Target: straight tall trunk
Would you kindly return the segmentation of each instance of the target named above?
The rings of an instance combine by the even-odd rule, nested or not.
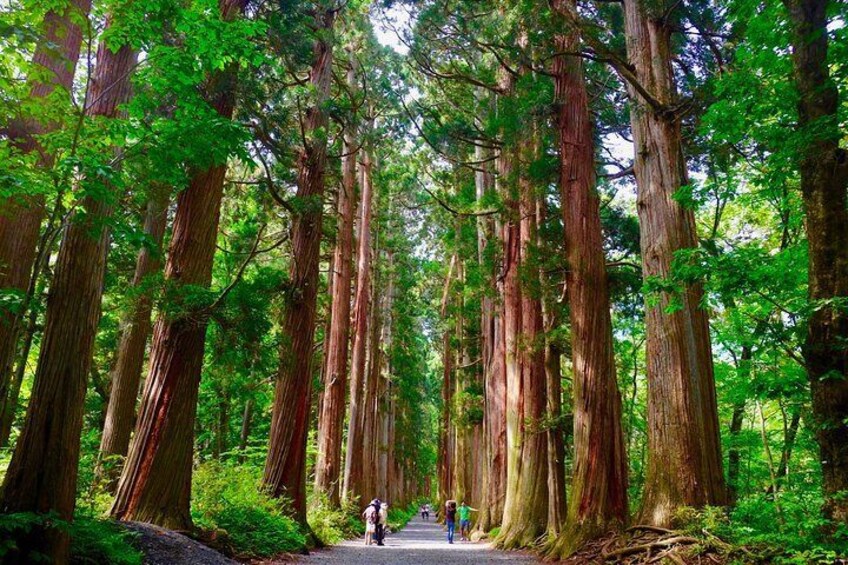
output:
[[[82,201],[83,212],[76,212],[67,224],[60,248],[48,298],[45,325],[34,382],[34,386],[21,435],[5,477],[0,512],[55,512],[64,520],[72,520],[74,511],[85,394],[92,360],[94,341],[101,312],[101,301],[109,239],[108,220],[114,208],[115,196],[110,194],[96,199],[88,194]],[[97,66],[92,78],[89,96],[90,104],[85,110],[88,115],[103,118],[118,117],[119,106],[129,99],[131,90],[129,77],[138,55],[127,45],[114,51],[101,41],[97,54]],[[67,531],[48,527],[34,529],[18,544],[25,556],[27,550],[40,550],[59,563],[67,560],[69,547]],[[81,183],[83,190],[88,183],[109,183],[105,180],[87,177]]]
[[[83,35],[91,6],[91,0],[72,0],[61,13],[54,10],[48,11],[41,27],[42,36],[36,48],[32,63],[38,71],[38,76],[30,79],[30,100],[48,99],[57,89],[68,91],[68,101],[80,52]],[[45,198],[43,194],[12,196],[0,201],[0,291],[23,296],[27,290],[35,261],[40,229],[45,213]],[[8,412],[7,402],[17,404],[17,399],[10,399],[9,391],[21,320],[24,315],[22,308],[9,309],[1,308],[0,313],[0,412]],[[51,169],[54,158],[40,146],[36,136],[54,131],[58,124],[39,122],[31,117],[26,117],[9,124],[8,140],[24,156],[37,151],[36,168],[44,170]],[[42,77],[50,77],[42,82]]]
[[[721,457],[714,377],[707,313],[702,306],[703,291],[700,284],[683,284],[677,297],[680,307],[668,312],[672,296],[666,291],[646,304],[649,458],[639,522],[661,526],[669,526],[678,507],[685,506],[724,505],[727,500]],[[681,205],[674,197],[680,188],[689,184],[682,146],[680,116],[673,109],[677,99],[672,70],[671,25],[665,8],[644,0],[624,0],[625,30],[628,57],[641,91],[630,85],[631,121],[635,150],[634,170],[637,184],[643,275],[647,281],[672,277],[671,265],[677,251],[697,248],[698,244],[693,211]]]
[[[368,327],[368,336],[366,350],[366,367],[363,402],[364,409],[362,413],[363,439],[362,459],[363,473],[363,493],[373,497],[376,491],[376,437],[378,404],[378,388],[382,358],[380,346],[380,340],[383,316],[384,296],[380,287],[379,271],[377,267],[380,255],[378,238],[374,237],[374,242],[371,278],[372,288],[371,292],[372,302]]]
[[[844,306],[848,295],[848,153],[839,145],[845,134],[839,127],[840,92],[830,75],[828,56],[828,0],[784,0],[791,22],[795,87],[798,92],[798,128],[808,142],[799,155],[799,167],[809,247],[809,274],[808,297],[814,308],[808,324],[804,353],[812,397],[812,418],[819,447],[825,499],[824,514],[838,523],[848,522],[848,372],[848,309]]]
[[[524,397],[520,343],[522,324],[521,309],[522,305],[519,274],[520,256],[520,212],[514,187],[511,157],[502,154],[499,165],[502,189],[507,210],[503,226],[503,249],[502,268],[503,288],[503,318],[506,395],[506,479],[504,509],[500,537],[505,542],[509,542],[509,546],[521,545],[513,531],[522,532],[526,525],[524,513],[527,501],[522,499],[520,476],[522,461],[522,445],[524,410]]]
[[[600,201],[596,187],[593,137],[582,61],[578,56],[560,55],[555,62],[555,89],[558,111],[560,189],[567,265],[566,284],[570,318],[572,352],[574,408],[574,466],[568,510],[568,527],[552,548],[552,552],[565,557],[585,542],[625,523],[628,515],[627,488],[627,460],[621,421],[621,401],[617,383],[610,305],[600,212]],[[557,38],[557,50],[572,53],[580,48],[580,39],[576,30],[568,30]],[[557,0],[556,8],[563,11],[565,1],[574,4],[573,0]]]
[[[439,510],[442,519],[444,519],[444,503],[453,497],[453,455],[451,435],[451,408],[453,396],[454,357],[449,326],[445,326],[442,336],[442,366],[443,372],[441,397],[442,401],[441,414],[439,425],[438,467],[439,483]],[[458,258],[455,253],[451,259],[443,290],[440,316],[442,321],[446,324],[451,285]]]
[[[133,437],[110,514],[116,519],[144,521],[173,529],[188,530],[192,524],[190,511],[192,448],[200,378],[208,319],[202,312],[178,316],[160,316],[154,328],[148,371]],[[210,285],[223,189],[227,167],[224,161],[192,175],[188,186],[178,196],[165,269],[165,280],[175,288],[191,285],[205,287]],[[235,109],[236,69],[232,67],[212,74],[206,90],[207,101],[222,118],[231,119]],[[240,16],[247,0],[220,0],[221,20],[230,21]]]
[[[547,435],[542,428],[547,411],[541,300],[539,291],[535,250],[538,226],[535,187],[527,171],[538,157],[538,130],[534,123],[520,144],[519,202],[519,253],[520,329],[518,355],[521,375],[520,450],[521,456],[517,504],[522,508],[520,517],[502,527],[501,542],[505,547],[523,547],[531,545],[546,531],[548,518],[548,478]]]
[[[315,485],[317,490],[326,496],[331,506],[338,507],[340,503],[340,483],[342,479],[341,451],[347,388],[348,356],[349,346],[354,214],[356,207],[356,168],[357,142],[353,124],[348,124],[344,138],[342,169],[343,179],[338,198],[338,230],[332,268],[332,294],[330,318],[330,327],[325,345],[325,358],[324,387],[319,421],[318,448]],[[354,87],[356,79],[352,63],[347,76],[348,87]]]
[[[359,507],[363,495],[363,459],[362,455],[364,435],[363,423],[364,401],[364,390],[366,370],[366,348],[368,336],[368,325],[371,297],[370,275],[371,271],[371,242],[372,196],[371,161],[368,151],[363,151],[361,182],[361,201],[359,221],[359,235],[357,259],[356,291],[354,303],[352,352],[351,357],[351,373],[349,393],[349,408],[347,446],[344,473],[343,498],[353,502]]]
[[[277,374],[268,453],[263,481],[273,496],[285,496],[291,501],[294,519],[306,526],[306,444],[309,425],[313,355],[323,202],[327,153],[326,129],[327,119],[323,106],[329,94],[332,65],[332,34],[336,10],[326,10],[318,15],[319,36],[314,43],[310,83],[315,90],[316,98],[307,113],[304,128],[305,145],[299,157],[297,198],[304,206],[293,219],[290,283],[282,325],[282,340],[279,369]]]
[[[138,395],[146,348],[151,329],[152,295],[151,289],[143,286],[150,281],[148,277],[161,270],[162,246],[167,220],[168,190],[154,189],[147,206],[143,233],[150,239],[151,247],[144,247],[139,251],[132,286],[141,290],[136,302],[123,324],[123,330],[111,378],[111,388],[100,446],[100,457],[106,466],[101,468],[110,490],[116,489],[121,470],[117,460],[126,457],[134,421],[136,401]]]

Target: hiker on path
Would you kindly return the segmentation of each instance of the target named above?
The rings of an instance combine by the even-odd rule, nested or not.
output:
[[[365,545],[371,545],[375,538],[376,530],[378,519],[379,506],[374,504],[378,501],[375,498],[366,508],[363,512],[362,515],[365,520],[366,525],[365,536]]]
[[[457,506],[455,501],[450,500],[446,502],[445,513],[447,532],[447,539],[449,544],[453,544],[456,522]]]
[[[478,510],[469,506],[463,501],[458,510],[460,522],[461,541],[469,541],[470,527],[471,524],[470,519],[470,515],[472,511],[476,512]]]
[[[376,526],[376,538],[378,546],[383,546],[383,543],[385,535],[388,517],[388,503],[382,502],[377,514],[378,518]]]
[[[422,519],[426,521],[429,521],[429,517],[430,509],[429,504],[422,504],[419,510],[421,514]]]

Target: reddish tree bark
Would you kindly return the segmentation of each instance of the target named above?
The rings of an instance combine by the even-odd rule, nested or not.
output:
[[[161,270],[162,245],[167,221],[168,190],[156,188],[148,201],[143,232],[150,238],[153,247],[144,247],[139,251],[132,287],[142,290],[123,325],[123,330],[111,378],[111,388],[100,446],[100,459],[104,460],[126,457],[135,417],[135,409],[148,339],[151,331],[152,296],[150,290],[142,288],[149,276]],[[116,489],[121,467],[114,461],[107,461],[101,469],[110,491]]]
[[[306,443],[309,425],[312,370],[323,202],[327,153],[326,128],[328,119],[322,107],[329,94],[332,65],[332,34],[336,10],[327,10],[318,14],[319,37],[314,42],[310,83],[315,89],[316,99],[306,114],[304,128],[304,146],[299,157],[297,198],[304,204],[292,222],[292,259],[290,273],[290,289],[286,298],[286,306],[282,324],[283,334],[272,415],[269,446],[263,481],[273,496],[286,496],[292,504],[294,518],[306,526]]]
[[[82,203],[83,212],[76,212],[67,225],[60,248],[48,299],[44,330],[32,394],[23,429],[5,478],[0,509],[4,512],[56,512],[63,520],[72,520],[74,510],[84,403],[96,332],[101,312],[101,299],[109,239],[108,220],[113,211],[115,198],[86,195]],[[97,66],[92,78],[86,114],[110,119],[118,116],[119,106],[129,99],[131,90],[129,78],[138,54],[127,45],[114,51],[101,41],[97,54]],[[18,544],[22,551],[38,549],[59,563],[68,559],[68,536],[64,530],[37,527]],[[105,179],[89,177],[81,182],[84,189],[88,183],[108,183]]]
[[[357,260],[356,290],[354,303],[353,328],[353,340],[351,358],[351,373],[349,392],[349,408],[347,446],[344,472],[343,497],[359,506],[363,495],[363,476],[364,404],[364,388],[366,372],[366,348],[368,336],[368,324],[371,296],[370,270],[371,258],[372,182],[371,160],[367,151],[363,151],[363,159],[361,165],[361,201],[359,221],[359,235]]]
[[[848,293],[848,154],[840,145],[845,133],[839,129],[840,94],[835,82],[831,79],[828,58],[828,0],[784,0],[791,20],[795,87],[798,91],[799,128],[809,140],[798,157],[809,247],[809,298],[815,308],[809,321],[804,353],[812,397],[812,412],[822,467],[825,515],[838,523],[848,522],[848,423],[848,309],[844,306]]]
[[[453,381],[454,365],[453,350],[451,343],[450,328],[446,326],[442,335],[442,366],[443,371],[441,395],[442,399],[441,416],[439,424],[438,466],[439,486],[439,500],[440,506],[437,510],[440,514],[440,518],[444,520],[444,504],[453,497],[454,486],[453,461],[454,452],[453,447],[454,443],[452,437],[451,406],[453,398]],[[458,259],[455,253],[451,258],[442,294],[440,316],[444,323],[447,319],[447,311],[451,286]]]
[[[316,467],[316,489],[326,495],[331,505],[337,507],[340,503],[340,483],[342,479],[341,451],[347,389],[348,355],[349,347],[354,215],[356,207],[356,167],[357,145],[353,124],[348,124],[344,137],[343,180],[338,199],[338,231],[332,269],[332,295],[329,331],[325,346],[325,368],[321,410],[319,419],[318,452]],[[348,87],[354,87],[356,79],[352,63],[347,76]]]
[[[582,59],[564,54],[556,59],[554,71],[558,116],[561,206],[563,218],[567,266],[566,284],[570,315],[574,400],[574,467],[568,512],[567,529],[552,547],[552,553],[561,556],[569,555],[587,541],[625,523],[628,515],[627,488],[627,460],[621,421],[621,401],[617,383],[609,296],[600,212],[600,203],[595,184],[594,145]],[[557,51],[570,53],[580,49],[580,39],[575,29],[557,37]],[[562,11],[565,1],[574,5],[573,0],[557,0],[555,8]]]
[[[204,351],[207,318],[202,312],[172,317],[160,316],[154,328],[148,372],[134,434],[110,514],[117,519],[149,522],[168,528],[186,530],[192,526],[190,509],[192,446],[200,375]],[[175,287],[190,285],[208,287],[210,283],[226,168],[226,163],[219,163],[195,174],[178,197],[165,271],[165,279]],[[222,118],[232,119],[235,105],[236,69],[230,68],[211,75],[206,91],[209,103]],[[247,0],[220,0],[219,5],[222,20],[228,21],[240,17]]]
[[[668,526],[677,507],[684,506],[722,505],[726,503],[726,491],[722,469],[713,368],[707,313],[701,306],[703,293],[700,284],[687,284],[680,290],[681,307],[669,314],[668,309],[672,297],[665,292],[646,306],[649,459],[640,515],[641,523]],[[630,83],[631,120],[635,149],[634,173],[637,181],[643,275],[647,280],[671,278],[671,264],[677,251],[696,248],[698,244],[693,211],[682,206],[674,197],[679,188],[688,184],[686,165],[682,147],[679,115],[672,109],[677,99],[671,63],[671,24],[663,8],[642,0],[626,0],[624,4],[626,42],[629,61],[639,88]]]
[[[546,531],[548,516],[548,481],[547,436],[541,428],[547,412],[544,352],[540,342],[542,335],[542,313],[538,285],[531,282],[538,282],[537,271],[533,256],[537,238],[536,196],[534,186],[527,172],[531,164],[538,157],[538,134],[535,123],[519,142],[518,207],[518,269],[516,285],[519,295],[517,312],[519,335],[515,344],[520,376],[520,395],[518,417],[520,460],[517,486],[513,492],[517,498],[510,500],[510,485],[508,485],[504,521],[498,543],[506,548],[530,546]],[[508,474],[509,484],[515,479]],[[507,422],[511,418],[508,405]]]
[[[48,11],[42,24],[43,36],[36,49],[33,59],[33,66],[44,69],[51,80],[43,82],[37,78],[30,79],[30,98],[34,100],[45,99],[54,93],[57,88],[70,91],[79,56],[82,39],[82,26],[86,24],[92,0],[72,0],[62,12]],[[26,292],[33,269],[39,237],[39,232],[45,211],[44,195],[37,194],[10,198],[0,201],[0,291],[22,295]],[[21,319],[24,314],[22,310],[11,311],[0,308],[0,412],[10,413],[7,403],[17,404],[17,398],[10,399],[9,390]],[[30,116],[9,124],[8,139],[23,155],[38,151],[36,167],[47,170],[53,166],[53,156],[41,149],[37,136],[55,130],[56,124],[38,122]]]

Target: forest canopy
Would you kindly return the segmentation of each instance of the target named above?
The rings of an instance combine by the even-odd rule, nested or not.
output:
[[[550,559],[611,562],[830,563],[848,556],[848,19],[844,1],[815,0],[5,0],[0,12],[0,560],[137,563],[142,558],[125,523],[140,522],[187,533],[237,559],[272,558],[360,534],[362,509],[373,497],[389,501],[399,526],[415,504],[464,500],[478,508],[473,530],[502,549],[531,548]]]

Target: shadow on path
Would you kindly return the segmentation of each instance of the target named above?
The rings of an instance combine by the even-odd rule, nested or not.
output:
[[[539,561],[526,553],[518,552],[505,552],[494,549],[486,543],[461,542],[457,533],[455,544],[449,545],[446,540],[446,535],[441,526],[433,521],[426,522],[417,516],[401,531],[387,536],[383,548],[375,545],[365,547],[363,539],[352,540],[298,559],[297,563],[314,563],[356,565],[419,564],[499,564],[512,563],[522,565],[539,563]]]

